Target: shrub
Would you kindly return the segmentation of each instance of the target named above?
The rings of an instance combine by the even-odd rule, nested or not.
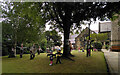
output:
[[[12,50],[13,44],[10,42],[3,42],[2,45],[2,56],[8,55]]]
[[[28,50],[24,50],[24,54],[30,54],[30,51]]]
[[[46,46],[41,46],[41,48],[44,52],[46,50]]]
[[[108,49],[109,45],[105,45],[105,48]]]
[[[2,49],[2,56],[8,55],[8,51],[7,48],[3,48],[5,49]]]
[[[94,42],[93,44],[96,49],[98,49],[99,52],[102,48],[102,43],[98,42]]]

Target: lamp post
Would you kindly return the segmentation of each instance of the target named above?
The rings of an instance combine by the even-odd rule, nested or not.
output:
[[[88,33],[89,37],[89,40],[87,42],[87,57],[90,56],[91,56],[90,45],[90,29],[91,19],[90,22],[88,25],[89,31],[88,30],[89,35]]]
[[[84,47],[85,49],[86,39],[86,35],[84,35]]]
[[[88,26],[89,29],[89,41],[90,39],[90,28],[91,20],[89,24],[88,23],[89,27]]]

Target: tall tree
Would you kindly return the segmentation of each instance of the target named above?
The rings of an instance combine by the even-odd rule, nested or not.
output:
[[[114,13],[119,12],[120,8],[120,2],[116,3],[111,3],[101,2],[97,3],[99,2],[94,3],[96,2],[85,3],[81,2],[83,3],[72,2],[68,3],[69,2],[62,3],[55,2],[51,3],[43,3],[43,6],[45,6],[42,10],[45,12],[44,15],[49,15],[50,17],[50,23],[54,23],[54,27],[58,27],[60,29],[58,30],[63,30],[64,34],[64,47],[63,56],[66,56],[67,57],[71,55],[69,47],[69,42],[68,44],[70,31],[74,31],[70,28],[74,28],[73,27],[75,28],[73,29],[80,28],[81,23],[83,23],[85,21],[90,21],[91,19],[96,20],[96,18],[103,19],[105,17],[111,18],[113,14]]]
[[[90,35],[91,40],[98,41],[99,42],[103,42],[107,40],[108,38],[108,33],[99,33],[97,34],[95,33]],[[87,39],[89,38],[88,36]]]
[[[46,31],[46,35],[47,43],[49,44],[46,44],[50,47],[55,46],[56,45],[61,46],[62,42],[61,40],[62,38],[59,34],[58,36],[58,32],[54,30],[52,31]]]
[[[90,21],[91,19],[96,20],[96,18],[103,19],[105,17],[111,18],[113,14],[118,13],[120,10],[120,2],[115,3],[109,2],[110,3],[104,2],[88,2],[90,3],[84,2],[86,3],[82,2],[81,3],[79,2],[67,2],[63,3],[55,2],[42,2],[44,3],[40,2],[39,3],[33,2],[35,3],[22,3],[22,6],[25,9],[22,9],[22,11],[20,15],[20,16],[24,16],[26,14],[30,17],[32,17],[34,21],[33,23],[37,21],[47,23],[45,22],[50,22],[48,23],[53,25],[51,26],[56,29],[57,27],[60,31],[64,32],[64,47],[63,56],[67,57],[71,55],[69,47],[69,36],[70,32],[71,32],[76,29],[81,28],[81,24],[85,22],[83,21]],[[18,5],[18,7],[21,7],[21,6]]]
[[[5,39],[6,40],[11,39],[14,43],[15,49],[16,47],[17,42],[20,42],[18,43],[23,42],[23,43],[30,42],[34,42],[38,41],[45,29],[45,26],[39,24],[42,24],[37,21],[35,21],[31,16],[30,18],[28,14],[20,15],[22,14],[21,11],[23,9],[22,5],[24,4],[20,3],[16,3],[18,2],[12,3],[6,2],[5,5],[2,6],[3,17],[2,15],[2,17],[6,19],[2,22],[3,24],[3,34],[4,32],[3,37],[3,43]]]

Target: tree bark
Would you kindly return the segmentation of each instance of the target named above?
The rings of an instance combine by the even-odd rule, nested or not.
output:
[[[69,31],[65,30],[64,30],[64,47],[63,56],[68,56],[70,54],[69,41]]]
[[[69,43],[69,39],[70,31],[70,24],[63,25],[66,26],[62,29],[64,29],[64,46],[63,57],[67,57],[71,55]]]

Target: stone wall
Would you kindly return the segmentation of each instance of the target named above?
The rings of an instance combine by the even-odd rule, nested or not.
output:
[[[85,42],[83,39],[84,38],[88,36],[89,36],[89,28],[88,27],[82,31],[75,39],[75,49],[77,49],[81,47],[86,47],[84,46]],[[94,31],[90,30],[90,34],[95,33]],[[81,40],[80,41],[80,39],[81,39]]]

